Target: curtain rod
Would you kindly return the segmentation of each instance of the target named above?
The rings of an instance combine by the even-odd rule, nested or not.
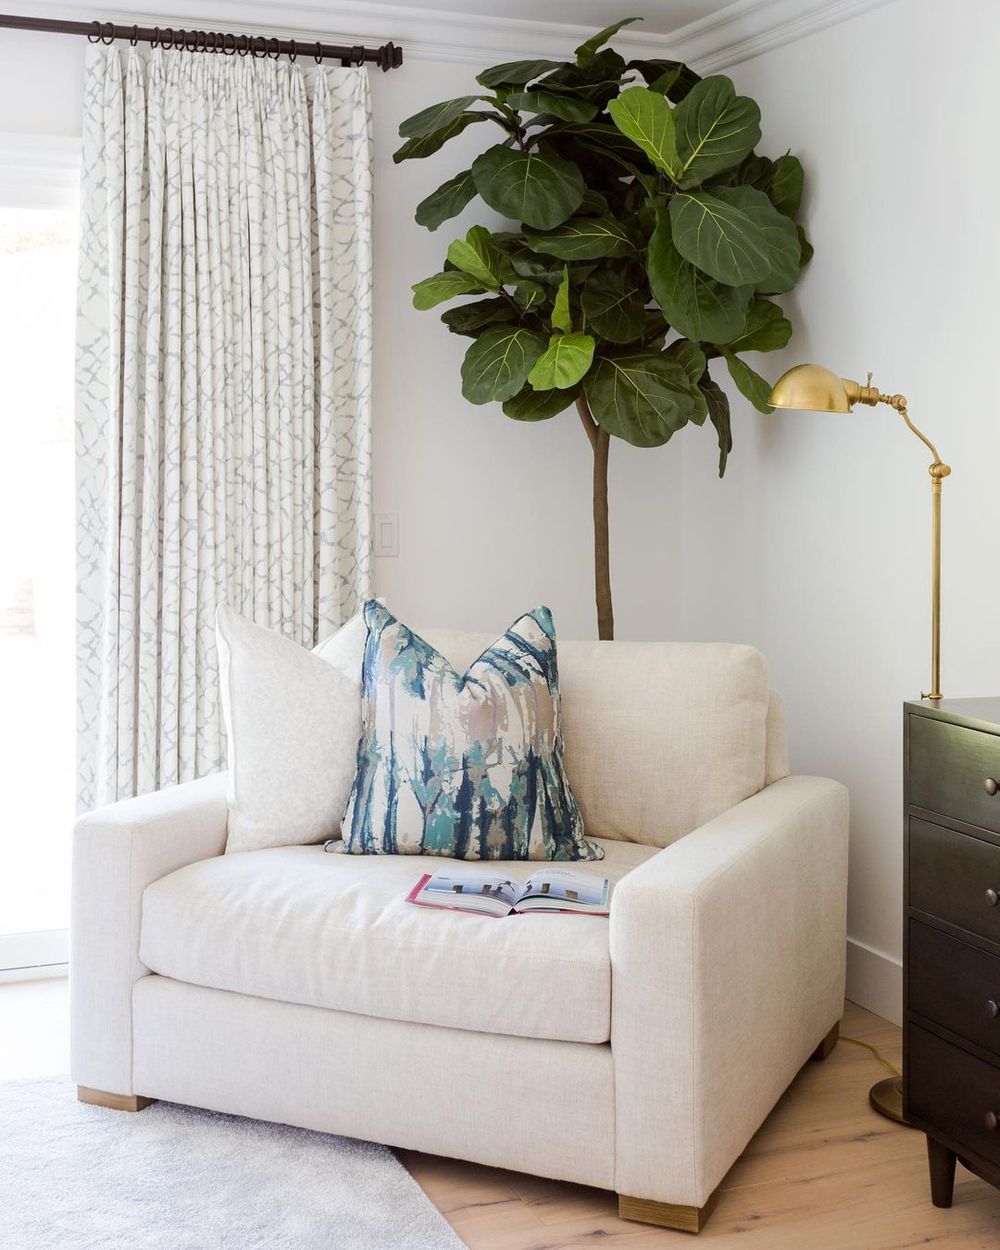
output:
[[[0,15],[0,28],[68,34],[85,35],[90,42],[109,45],[118,39],[127,40],[134,46],[140,42],[162,47],[182,49],[192,52],[206,52],[274,59],[286,54],[293,61],[300,55],[311,57],[319,64],[325,59],[340,60],[342,65],[378,64],[383,71],[399,67],[403,60],[403,50],[390,42],[377,48],[325,44],[318,41],[301,41],[253,35],[211,32],[197,30],[119,25],[112,22],[79,22],[5,15]]]

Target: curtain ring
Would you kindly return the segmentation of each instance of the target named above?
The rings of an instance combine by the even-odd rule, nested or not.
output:
[[[241,34],[237,40],[237,53],[242,57],[246,57],[250,48],[250,42],[248,36],[245,34]]]
[[[139,39],[139,29],[137,24],[133,25],[132,33],[129,39],[130,44],[133,48],[137,46]]]
[[[160,45],[160,34],[159,27],[155,26],[153,32],[153,36],[150,41],[151,47],[156,48]]]
[[[314,57],[316,64],[322,64],[323,58],[323,50],[320,41],[316,41],[315,46]]]
[[[280,58],[281,50],[280,41],[276,38],[270,38],[267,42],[268,55],[270,59],[278,60]],[[275,45],[273,51],[271,49],[271,44]]]
[[[161,38],[161,46],[166,50],[172,49],[174,44],[174,31],[172,27],[169,27],[165,29]]]
[[[267,55],[267,40],[262,36],[257,35],[253,38],[250,45],[251,54],[254,59],[264,59]]]
[[[222,38],[222,51],[224,55],[231,56],[236,54],[236,40],[235,35],[231,32],[224,32]]]
[[[101,42],[101,23],[95,19],[91,24],[94,30],[88,32],[87,35],[88,42],[95,44]]]
[[[297,56],[297,49],[296,40],[292,38],[289,44],[288,56],[290,63],[295,63]]]
[[[184,47],[186,51],[193,52],[197,51],[198,39],[198,30],[191,30],[185,34],[184,41]]]
[[[106,46],[112,45],[115,41],[115,27],[113,22],[108,22],[101,25],[101,42]]]
[[[203,31],[196,32],[195,51],[201,53],[207,52],[209,49],[207,32]]]
[[[359,67],[364,65],[365,61],[365,50],[363,46],[354,46],[352,50],[354,64]]]

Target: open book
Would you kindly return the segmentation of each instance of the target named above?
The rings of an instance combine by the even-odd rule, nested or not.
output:
[[[538,870],[526,881],[501,874],[480,873],[423,875],[407,896],[407,901],[422,906],[471,912],[500,918],[514,913],[545,912],[575,913],[608,916],[611,886],[608,880],[585,872],[548,868]]]

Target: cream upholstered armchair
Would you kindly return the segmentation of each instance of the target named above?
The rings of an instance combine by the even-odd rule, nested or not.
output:
[[[318,845],[226,854],[227,784],[222,774],[85,814],[75,830],[72,963],[73,1074],[83,1098],[135,1111],[157,1098],[348,1135],[616,1190],[625,1217],[697,1231],[725,1174],[803,1063],[835,1039],[844,993],[847,797],[842,786],[826,779],[787,775],[783,711],[769,690],[765,662],[752,648],[717,644],[561,643],[559,653],[567,769],[591,836],[603,844],[605,860],[581,867],[615,881],[610,920],[556,914],[506,922],[406,906],[403,897],[424,865],[412,857],[327,856]],[[491,639],[429,631],[427,638],[461,668]],[[498,1114],[472,1117],[455,1089],[468,1090]]]

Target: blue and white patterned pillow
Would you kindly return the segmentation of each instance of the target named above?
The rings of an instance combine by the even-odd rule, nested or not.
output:
[[[363,668],[362,721],[356,776],[342,824],[344,842],[331,848],[354,854],[425,854],[470,859],[590,860],[603,858],[603,849],[583,838],[583,820],[564,771],[554,626],[549,610],[542,606],[521,617],[460,676],[442,655],[373,600],[364,609],[368,632]]]

